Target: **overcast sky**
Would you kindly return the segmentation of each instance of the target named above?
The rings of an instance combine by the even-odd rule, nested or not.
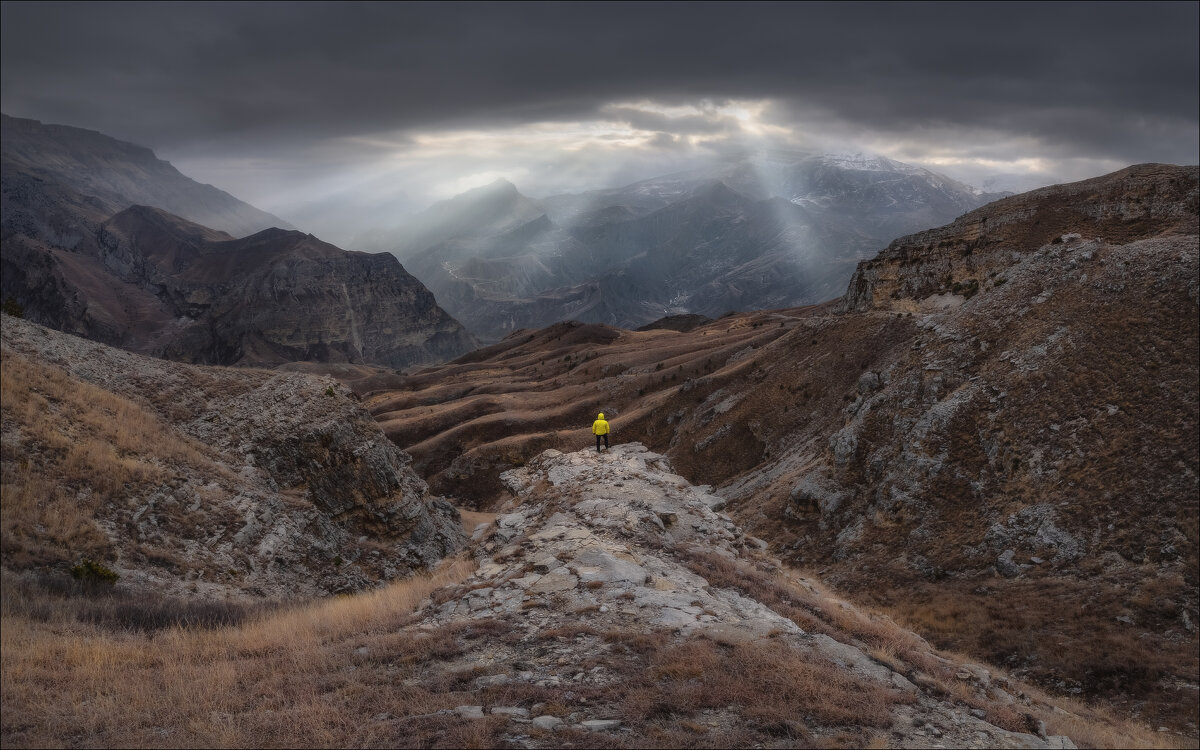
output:
[[[1023,187],[1085,177],[1141,162],[1197,163],[1200,3],[817,4],[809,3],[331,3],[2,3],[2,109],[6,114],[93,129],[151,147],[190,176],[213,183],[304,228],[305,211],[353,204],[373,210],[402,212],[503,176],[532,196],[612,186],[744,151],[777,148],[875,152],[980,184],[995,174]]]

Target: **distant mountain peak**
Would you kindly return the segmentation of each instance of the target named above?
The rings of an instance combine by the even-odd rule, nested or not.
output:
[[[922,174],[930,172],[925,169],[876,154],[860,152],[853,153],[834,153],[824,154],[816,158],[828,165],[837,167],[844,170],[863,171],[898,172],[906,174]]]
[[[45,124],[36,120],[1,115],[0,144],[6,174],[28,174],[38,179],[49,179],[98,202],[95,220],[102,220],[133,205],[153,206],[211,228],[241,237],[272,226],[294,229],[291,225],[278,217],[260,210],[213,186],[199,183],[182,174],[169,162],[158,158],[151,149],[110,137],[100,132],[64,125]]]

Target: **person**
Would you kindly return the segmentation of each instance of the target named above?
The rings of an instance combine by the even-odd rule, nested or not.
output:
[[[608,436],[610,431],[608,422],[605,419],[604,413],[599,413],[597,419],[593,422],[592,431],[596,438],[596,447],[598,454],[601,450],[601,440],[603,439],[605,449],[609,448],[609,443]]]

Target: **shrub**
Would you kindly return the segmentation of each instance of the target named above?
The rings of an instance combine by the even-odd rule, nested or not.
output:
[[[112,585],[118,580],[119,575],[105,566],[89,559],[85,559],[71,568],[70,572],[72,577],[85,583]]]
[[[18,318],[23,318],[23,306],[18,303],[15,299],[11,297],[6,298],[0,310],[2,310],[3,314]]]

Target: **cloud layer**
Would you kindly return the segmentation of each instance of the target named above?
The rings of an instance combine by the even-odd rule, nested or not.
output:
[[[978,181],[995,172],[1073,179],[1139,161],[1197,162],[1200,16],[1197,3],[912,4],[708,3],[364,3],[8,3],[3,3],[2,106],[4,113],[90,128],[150,146],[186,170],[277,212],[324,195],[383,188],[416,204],[492,176],[508,175],[532,193],[601,186],[714,154],[755,147],[809,147],[875,151]]]

